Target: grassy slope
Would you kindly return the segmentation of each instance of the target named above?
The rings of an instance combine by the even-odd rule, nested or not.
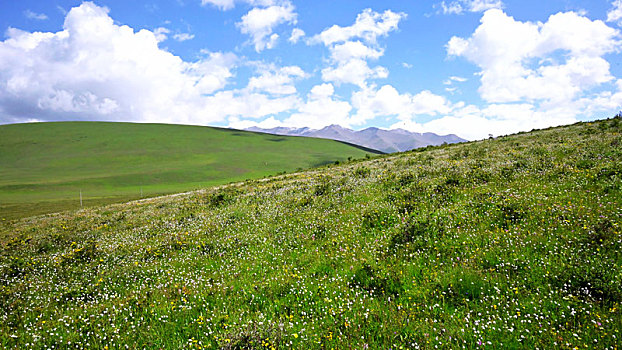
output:
[[[69,122],[4,125],[0,127],[0,217],[11,218],[78,208],[80,190],[87,205],[124,201],[139,198],[142,190],[143,196],[185,191],[207,186],[262,177],[280,172],[312,167],[352,157],[365,157],[365,151],[334,141],[276,136],[204,127],[172,125],[115,123]]]
[[[622,338],[622,149],[621,120],[609,120],[401,154],[189,194],[5,223],[1,231],[0,348],[62,346],[116,348],[126,344],[140,348],[255,348],[361,349],[414,348],[619,348]]]

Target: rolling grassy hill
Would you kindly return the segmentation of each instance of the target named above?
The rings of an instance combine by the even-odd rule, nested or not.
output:
[[[292,171],[345,160],[349,157],[360,158],[374,152],[334,141],[266,135],[243,131],[194,126],[91,122],[60,122],[52,123],[0,125],[0,218],[12,218],[79,208],[81,191],[84,205],[118,202],[167,193],[180,192],[235,181],[259,178],[285,171]]]
[[[111,348],[274,349],[361,349],[444,348],[533,349],[620,348],[622,339],[622,121],[617,118],[462,144],[434,147],[273,178],[221,186],[192,193],[0,223],[0,348]]]

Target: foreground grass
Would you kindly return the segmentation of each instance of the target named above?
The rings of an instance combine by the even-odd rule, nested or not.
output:
[[[362,158],[373,152],[330,140],[278,136],[241,131],[197,126],[91,122],[60,122],[4,125],[0,125],[0,218],[10,219],[80,208],[80,192],[83,198],[82,204],[86,206],[116,203],[168,193],[182,192],[237,181],[260,178],[285,171],[290,172],[353,158]]]
[[[0,347],[9,348],[185,348],[261,349],[294,348],[322,349],[479,348],[618,348],[622,342],[622,233],[622,121],[615,119],[389,156],[262,181],[252,181],[203,192],[5,223],[2,228],[0,318]]]

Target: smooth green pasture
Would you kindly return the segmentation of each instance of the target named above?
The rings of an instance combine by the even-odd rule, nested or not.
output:
[[[51,123],[0,125],[0,218],[13,218],[80,208],[80,191],[85,206],[105,203],[118,202],[161,194],[186,191],[214,185],[305,169],[352,158],[360,158],[373,152],[330,140],[278,136],[226,129],[194,126],[92,122],[59,122]]]

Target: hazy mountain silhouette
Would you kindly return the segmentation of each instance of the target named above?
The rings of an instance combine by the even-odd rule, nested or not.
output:
[[[424,147],[430,145],[439,145],[445,143],[453,143],[464,142],[465,140],[453,134],[447,135],[439,135],[432,133],[419,133],[411,132],[401,129],[386,130],[372,127],[357,131],[342,127],[338,125],[331,125],[318,130],[307,128],[295,128],[279,127],[268,129],[264,129],[257,127],[248,128],[245,130],[279,135],[300,136],[331,139],[350,143],[381,151],[387,153],[407,151],[415,148]]]

